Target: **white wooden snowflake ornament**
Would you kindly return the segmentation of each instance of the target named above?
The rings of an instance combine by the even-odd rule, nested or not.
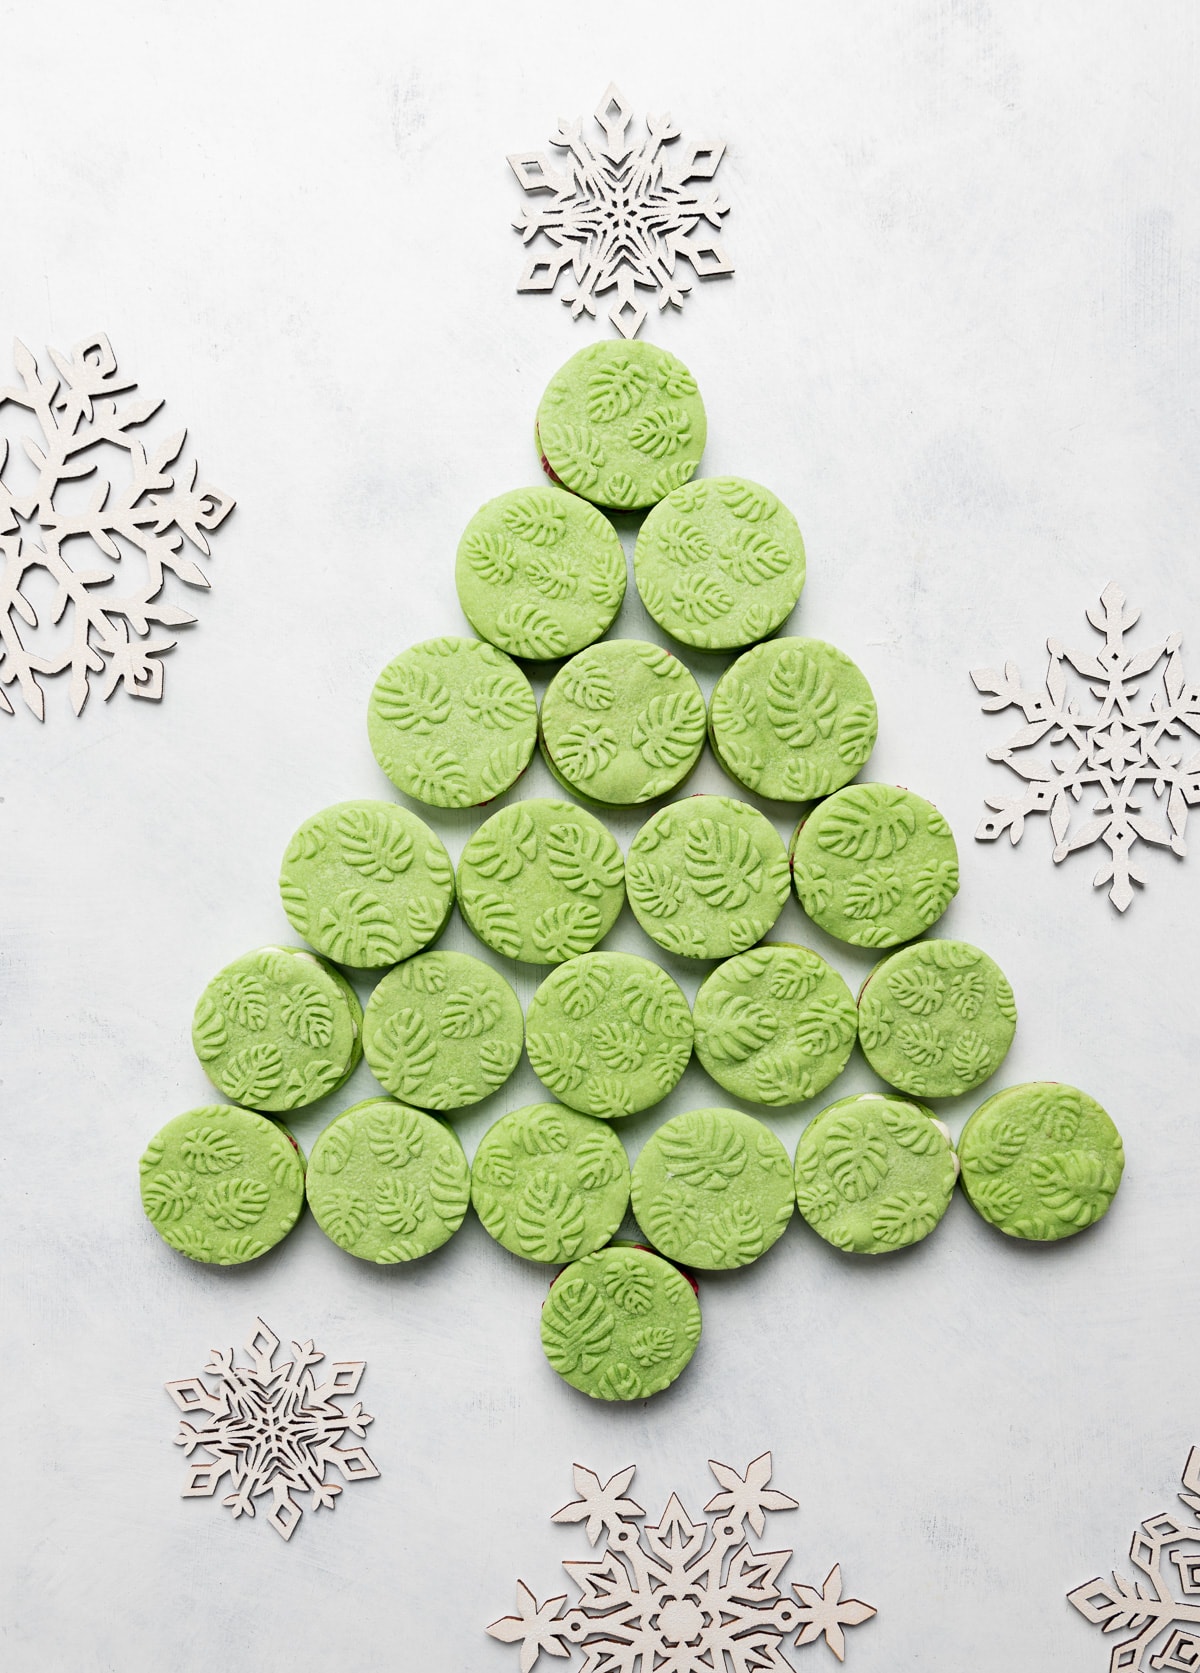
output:
[[[554,1522],[582,1522],[593,1547],[604,1535],[606,1548],[596,1560],[566,1560],[562,1564],[582,1595],[570,1608],[565,1594],[540,1604],[524,1582],[517,1583],[518,1614],[499,1619],[486,1629],[496,1639],[521,1644],[520,1673],[529,1673],[541,1655],[569,1659],[577,1646],[583,1654],[582,1673],[768,1673],[793,1667],[783,1653],[783,1640],[795,1630],[797,1647],[824,1639],[839,1660],[845,1657],[845,1627],[861,1624],[877,1611],[856,1599],[842,1599],[840,1566],[833,1568],[822,1589],[793,1583],[794,1603],[775,1584],[793,1551],[757,1552],[746,1537],[746,1524],[757,1537],[763,1535],[767,1513],[798,1508],[794,1498],[770,1488],[771,1455],[764,1452],[742,1474],[713,1460],[709,1467],[723,1490],[704,1507],[712,1522],[694,1522],[674,1493],[656,1526],[637,1526],[646,1513],[626,1494],[636,1467],[625,1468],[605,1483],[583,1465],[573,1467],[578,1498],[554,1514]]]
[[[211,553],[207,535],[222,523],[235,502],[198,479],[199,466],[178,466],[187,434],[181,429],[149,449],[134,434],[160,409],[162,401],[132,398],[135,382],[119,373],[110,341],[102,335],[76,345],[69,356],[49,350],[55,372],[43,376],[32,353],[18,340],[12,353],[19,383],[0,388],[0,424],[23,409],[33,421],[20,439],[25,460],[19,460],[0,433],[0,687],[15,684],[30,711],[44,719],[43,677],[69,671],[69,697],[77,715],[89,696],[89,675],[101,676],[100,693],[107,700],[120,685],[131,695],[159,700],[163,686],[162,656],[177,640],[156,635],[156,628],[188,625],[197,619],[163,595],[167,573],[190,586],[208,588],[208,579],[185,550],[185,538],[202,556]],[[53,590],[48,607],[39,612],[33,589],[48,580]],[[12,703],[0,688],[0,712],[13,713]],[[130,573],[138,551],[145,560],[135,580]],[[94,476],[90,492],[76,485]],[[113,464],[113,449],[126,460]]]
[[[1111,853],[1092,881],[1095,887],[1111,884],[1110,899],[1123,912],[1133,899],[1133,884],[1145,882],[1129,855],[1138,839],[1185,855],[1186,810],[1200,801],[1200,753],[1192,746],[1200,730],[1200,687],[1185,683],[1178,633],[1130,652],[1123,637],[1139,621],[1140,611],[1126,607],[1125,595],[1111,583],[1086,618],[1106,642],[1095,650],[1070,650],[1052,638],[1046,643],[1051,658],[1043,690],[1025,690],[1016,665],[971,671],[974,683],[985,695],[984,710],[1020,707],[1027,722],[988,759],[1004,763],[1028,783],[1022,794],[985,800],[994,812],[977,827],[976,840],[993,841],[1007,830],[1014,845],[1021,839],[1027,813],[1049,813],[1056,864],[1073,851],[1101,841]],[[1090,817],[1071,830],[1073,805],[1085,800]],[[1149,677],[1162,659],[1161,688],[1146,692]],[[1083,678],[1083,689],[1069,679],[1068,668]],[[1024,753],[1044,743],[1046,752],[1036,756]],[[1096,700],[1085,714],[1084,697]]]
[[[711,183],[724,154],[725,141],[686,145],[677,154],[667,150],[680,135],[669,114],[646,118],[647,136],[636,142],[628,136],[633,112],[611,83],[593,116],[604,135],[603,142],[592,142],[584,135],[584,119],[562,120],[549,145],[565,154],[559,166],[542,152],[509,155],[508,161],[525,192],[550,199],[530,206],[513,223],[527,245],[540,238],[518,283],[518,291],[553,291],[565,269],[571,267],[574,283],[561,295],[576,320],[584,312],[595,318],[598,296],[617,292],[608,317],[624,337],[635,337],[648,312],[637,291],[656,292],[660,309],[669,304],[679,309],[691,287],[676,270],[682,257],[702,279],[734,272],[718,236],[729,207]]]
[[[311,1341],[293,1344],[297,1357],[276,1367],[272,1361],[281,1341],[259,1317],[246,1348],[253,1362],[250,1366],[234,1364],[234,1350],[213,1350],[204,1372],[217,1380],[212,1388],[198,1376],[166,1383],[166,1389],[182,1412],[204,1414],[200,1429],[184,1421],[175,1439],[189,1459],[197,1450],[210,1455],[190,1465],[181,1496],[212,1496],[225,1476],[231,1490],[222,1500],[235,1517],[255,1515],[255,1499],[270,1494],[268,1521],[285,1541],[290,1539],[303,1513],[293,1494],[310,1494],[312,1510],[334,1506],[343,1486],[325,1479],[332,1466],[350,1483],[378,1477],[380,1473],[363,1446],[339,1447],[348,1432],[361,1440],[373,1419],[358,1402],[345,1410],[337,1400],[356,1393],[366,1362],[336,1362],[326,1380],[317,1384],[310,1368],[326,1357]]]

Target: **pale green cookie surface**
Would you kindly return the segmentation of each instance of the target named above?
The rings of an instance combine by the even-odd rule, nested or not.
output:
[[[619,846],[600,822],[587,811],[563,801],[533,798],[506,808],[486,820],[465,846],[458,869],[458,895],[464,917],[478,938],[504,956],[532,963],[556,964],[590,950],[612,928],[624,899],[624,868]]]
[[[377,679],[368,707],[368,734],[376,759],[398,789],[424,803],[457,809],[487,802],[507,790],[527,767],[537,740],[537,706],[530,683],[509,657],[492,645],[462,637],[442,637],[411,646],[390,662]]]
[[[950,1203],[957,1173],[954,1151],[944,1129],[922,1108],[897,1097],[870,1094],[839,1100],[819,1113],[802,1133],[795,1159],[796,1197],[802,1216],[822,1238],[841,1250],[880,1255],[920,1241],[936,1227]]]
[[[509,654],[535,661],[567,656],[598,639],[615,618],[625,593],[627,573],[623,549],[612,525],[592,506],[559,488],[541,487],[511,491],[488,502],[472,517],[459,544],[454,576],[463,612],[480,635]]]
[[[325,809],[304,822],[288,844],[280,874],[280,891],[284,909],[294,928],[325,956],[355,968],[378,968],[411,956],[441,934],[454,900],[454,870],[444,846],[418,816],[392,803],[351,800]]]
[[[193,1046],[210,1081],[232,1100],[262,1111],[284,1112],[313,1102],[341,1085],[361,1058],[362,1011],[353,989],[335,969],[305,949],[267,946],[245,955],[224,968],[207,986],[196,1005],[192,1027]]]
[[[851,1054],[857,1030],[857,1015],[851,992],[840,975],[813,951],[792,944],[770,943],[725,961],[704,980],[695,1000],[696,1054],[712,1078],[727,1090],[750,1101],[775,1107],[814,1097],[840,1074]]]
[[[661,1100],[679,1081],[691,1056],[693,1028],[687,1000],[672,978],[654,963],[627,953],[589,953],[561,965],[541,984],[530,1003],[526,1019],[528,1056],[538,1076],[564,1104],[593,1116],[615,1118],[646,1109]]]
[[[705,707],[699,685],[679,659],[660,647],[634,640],[610,640],[583,651],[560,670],[546,691],[541,710],[541,743],[554,772],[570,789],[603,803],[628,806],[671,792],[688,775],[702,751],[705,734]]]
[[[889,956],[868,977],[859,999],[859,1031],[864,1053],[879,1077],[899,1089],[925,1098],[961,1095],[982,1083],[1000,1066],[1012,1042],[1018,1017],[1011,987],[996,963],[979,949],[962,941],[931,939],[910,945]]]
[[[965,1124],[958,1146],[964,1191],[975,1210],[1009,1236],[1038,1241],[1060,1240],[1088,1227],[1105,1214],[1119,1186],[1124,1166],[1123,1144],[1116,1127],[1102,1107],[1087,1094],[1062,1083],[1036,1082],[1010,1087],[987,1099]]]
[[[761,1121],[733,1109],[711,1108],[688,1111],[672,1118],[652,1134],[637,1158],[632,1177],[632,1206],[638,1225],[667,1258],[707,1270],[726,1270],[750,1264],[772,1246],[785,1229],[795,1207],[791,1163],[782,1143]]]
[[[958,852],[948,823],[933,805],[906,789],[871,782],[847,786],[819,804],[797,828],[791,844],[792,873],[799,902],[813,922],[840,940],[866,947],[889,947],[914,938],[939,919],[958,890]]]
[[[780,914],[788,892],[788,865],[783,843],[766,817],[746,804],[720,796],[696,796],[673,803],[656,813],[639,831],[630,846],[625,879],[632,909],[646,933],[671,953],[698,958],[722,958],[747,949],[768,932]]]
[[[644,606],[661,627],[678,641],[703,649],[728,649],[752,644],[778,629],[792,611],[804,586],[806,562],[803,541],[794,517],[770,491],[744,478],[723,477],[696,480],[676,489],[648,515],[637,537],[633,573]]]
[[[299,1148],[281,1126],[259,1114],[228,1105],[200,1106],[168,1122],[151,1140],[140,1161],[140,1190],[144,1211],[164,1241],[194,1261],[232,1266],[256,1259],[278,1243],[295,1225],[304,1203],[304,1164]]]
[[[321,1132],[313,1147],[306,1183],[309,1204],[321,1228],[332,1241],[359,1258],[383,1265],[409,1261],[436,1250],[459,1229],[469,1204],[470,1171],[462,1145],[454,1132],[433,1116],[389,1099],[370,1099],[348,1109]]]
[[[666,1388],[681,1374],[694,1353],[701,1334],[701,1307],[691,1284],[677,1269],[650,1251],[622,1244],[599,1251],[567,1267],[554,1283],[541,1312],[541,1340],[549,1365],[573,1387],[595,1398],[612,1401],[643,1399]]]
[[[487,963],[464,953],[436,951],[418,955],[396,967],[381,980],[369,999],[364,1020],[364,1049],[368,1064],[386,1090],[401,1099],[432,1110],[451,1111],[479,1101],[504,1084],[519,1060],[524,1037],[520,1002],[508,982]]]
[[[512,1111],[488,1129],[476,1153],[472,1174],[471,1202],[489,1234],[514,1254],[539,1262],[568,1262],[607,1244],[623,1219],[629,1200],[629,1163],[620,1140],[607,1123],[552,1103]]]
[[[856,665],[841,650],[816,639],[783,638],[753,647],[734,662],[714,687],[709,710],[709,729],[714,751],[726,771],[749,789],[772,799],[807,800],[825,796],[848,783],[868,760],[877,734],[877,712],[871,689]]]
[[[706,441],[706,414],[693,376],[677,358],[647,342],[599,342],[579,351],[557,371],[547,387],[537,411],[536,437],[545,467],[565,486],[595,504],[628,510],[652,505],[695,475]]]

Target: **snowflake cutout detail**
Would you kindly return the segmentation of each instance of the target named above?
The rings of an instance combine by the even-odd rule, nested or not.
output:
[[[647,136],[638,143],[628,136],[633,113],[611,83],[593,116],[604,135],[603,142],[590,142],[584,135],[584,118],[560,122],[549,145],[565,154],[560,167],[545,153],[510,154],[508,161],[526,193],[547,195],[551,201],[530,206],[513,223],[527,245],[540,236],[553,250],[535,249],[517,285],[518,291],[553,291],[564,269],[571,267],[574,282],[561,297],[577,320],[584,312],[595,318],[598,297],[615,289],[616,297],[608,317],[624,337],[635,337],[648,312],[637,290],[657,292],[659,307],[681,307],[691,287],[675,269],[682,257],[702,279],[734,272],[718,237],[729,207],[711,183],[724,154],[725,141],[687,145],[676,157],[665,149],[681,135],[670,115],[646,117]]]
[[[637,1526],[646,1513],[627,1495],[636,1467],[625,1468],[604,1484],[592,1471],[576,1464],[573,1479],[580,1497],[553,1514],[554,1522],[583,1522],[592,1546],[604,1535],[605,1549],[596,1560],[564,1560],[563,1567],[583,1595],[569,1608],[565,1594],[540,1604],[524,1582],[517,1582],[518,1614],[499,1619],[486,1629],[495,1638],[522,1645],[520,1673],[530,1673],[541,1655],[569,1659],[577,1646],[584,1656],[581,1673],[761,1673],[793,1668],[781,1650],[784,1637],[796,1630],[798,1647],[824,1638],[840,1661],[845,1655],[844,1627],[858,1625],[876,1613],[873,1606],[841,1596],[840,1567],[833,1568],[822,1590],[793,1584],[794,1603],[775,1584],[793,1551],[756,1552],[746,1536],[746,1526],[761,1537],[767,1512],[796,1509],[796,1500],[769,1487],[772,1456],[766,1452],[751,1462],[744,1474],[712,1460],[709,1467],[722,1489],[704,1508],[713,1521],[694,1523],[678,1497],[672,1494],[657,1526]]]
[[[971,671],[974,683],[985,696],[984,710],[1020,707],[1027,723],[987,758],[1009,765],[1029,786],[1018,796],[985,800],[994,813],[982,821],[975,834],[978,840],[996,840],[1006,829],[1014,846],[1020,839],[1027,813],[1049,813],[1056,864],[1070,853],[1101,840],[1112,856],[1093,877],[1094,887],[1111,883],[1110,900],[1123,912],[1133,899],[1133,884],[1145,882],[1129,857],[1137,840],[1168,847],[1182,858],[1188,808],[1200,801],[1200,752],[1193,752],[1186,734],[1200,734],[1200,687],[1185,682],[1178,633],[1131,653],[1123,637],[1137,623],[1141,611],[1126,607],[1125,595],[1111,583],[1086,618],[1106,642],[1097,650],[1070,650],[1051,638],[1047,644],[1050,660],[1043,691],[1025,690],[1016,665]],[[1067,665],[1081,676],[1098,707],[1088,716],[1070,688]],[[1146,678],[1165,657],[1160,689],[1139,700]],[[1073,806],[1087,796],[1092,817],[1071,830]],[[1057,752],[1030,757],[1023,752],[1042,742]]]
[[[198,480],[199,466],[177,468],[187,431],[179,430],[149,452],[134,433],[160,409],[162,401],[131,398],[136,383],[120,374],[108,339],[101,335],[77,345],[68,356],[49,350],[55,373],[42,376],[32,353],[18,340],[12,352],[19,384],[0,388],[0,421],[8,408],[27,411],[41,435],[22,434],[22,448],[35,477],[23,494],[15,487],[16,457],[0,435],[0,687],[16,684],[29,710],[44,719],[44,694],[39,677],[70,671],[70,702],[78,715],[89,696],[89,674],[102,675],[101,696],[107,699],[121,685],[132,695],[159,700],[164,682],[160,658],[177,640],[155,634],[155,628],[185,626],[197,618],[162,596],[167,572],[191,586],[208,588],[206,575],[185,551],[185,539],[203,555],[211,553],[207,535],[227,517],[234,501]],[[45,626],[64,622],[69,630],[65,648],[40,655],[32,636]],[[54,589],[41,615],[29,590],[39,576]],[[145,559],[144,577],[123,588],[133,548]],[[113,448],[127,456],[128,467],[109,477],[108,458]],[[71,486],[92,475],[99,478],[89,494]],[[0,710],[13,714],[12,703],[0,688]],[[90,454],[104,446],[102,462]]]
[[[205,1414],[202,1428],[183,1422],[175,1439],[188,1458],[201,1449],[211,1456],[190,1465],[182,1495],[212,1497],[225,1476],[231,1490],[222,1500],[235,1517],[255,1515],[255,1499],[270,1493],[272,1506],[266,1518],[285,1541],[290,1539],[303,1513],[293,1494],[309,1493],[313,1510],[333,1507],[343,1486],[325,1479],[331,1465],[350,1483],[378,1477],[380,1473],[363,1447],[339,1447],[347,1432],[361,1439],[372,1419],[358,1402],[345,1410],[336,1400],[356,1393],[366,1362],[336,1362],[326,1380],[317,1384],[310,1368],[326,1357],[311,1341],[293,1344],[297,1357],[278,1366],[272,1364],[279,1340],[260,1317],[246,1346],[253,1365],[234,1365],[234,1350],[213,1350],[204,1372],[217,1380],[213,1389],[197,1376],[164,1385],[181,1412]]]
[[[1180,1499],[1194,1515],[1192,1521],[1179,1521],[1165,1512],[1143,1522],[1133,1536],[1129,1556],[1140,1577],[1130,1580],[1114,1571],[1111,1585],[1097,1577],[1068,1594],[1069,1601],[1092,1623],[1107,1633],[1126,1631],[1133,1634],[1112,1648],[1108,1673],[1159,1673],[1163,1670],[1200,1670],[1200,1516],[1200,1448],[1192,1448],[1183,1472]],[[1166,1570],[1167,1564],[1175,1570],[1176,1596]]]

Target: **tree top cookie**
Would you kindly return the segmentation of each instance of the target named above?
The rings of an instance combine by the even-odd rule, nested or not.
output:
[[[458,952],[433,951],[408,959],[384,976],[369,998],[363,1026],[365,1055],[371,1070],[390,1094],[428,1109],[450,1113],[481,1100],[504,1084],[520,1059],[523,1041],[523,1021],[519,998],[502,975],[480,959]]]
[[[542,1346],[552,1368],[572,1386],[591,1397],[611,1401],[644,1399],[672,1384],[691,1360],[701,1335],[701,1310],[694,1288],[678,1270],[653,1252],[627,1244],[616,1244],[570,1264],[554,1282],[541,1313]]]
[[[1012,1042],[1018,1017],[1011,987],[996,963],[978,948],[957,940],[929,939],[904,947],[881,962],[868,977],[859,998],[859,1032],[865,1055],[879,1077],[902,1091],[927,1098],[961,1095],[982,1083],[1000,1066]]]
[[[629,1198],[629,1164],[622,1144],[608,1124],[555,1104],[541,1104],[512,1111],[490,1127],[477,1149],[472,1174],[472,1202],[481,1221],[492,1237],[513,1253],[534,1261],[565,1262],[590,1253],[608,1242],[624,1218]]]

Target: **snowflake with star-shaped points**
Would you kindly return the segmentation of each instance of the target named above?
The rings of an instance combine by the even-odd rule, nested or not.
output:
[[[1020,840],[1028,813],[1049,813],[1055,862],[1100,840],[1111,855],[1092,880],[1096,887],[1111,884],[1110,899],[1123,912],[1133,899],[1133,884],[1144,882],[1129,853],[1138,840],[1168,847],[1182,858],[1188,808],[1200,801],[1200,754],[1189,746],[1200,732],[1200,687],[1185,683],[1178,633],[1131,652],[1123,641],[1141,615],[1111,583],[1086,618],[1106,642],[1096,650],[1071,650],[1049,639],[1050,662],[1043,691],[1025,690],[1016,665],[972,671],[972,680],[985,697],[985,710],[1020,707],[1027,723],[988,759],[1003,762],[1028,783],[1022,795],[985,799],[992,812],[976,829],[977,840],[994,840],[1007,830],[1014,845]],[[1069,681],[1068,667],[1081,677],[1098,707],[1086,714]],[[1092,817],[1071,829],[1074,805],[1087,798]],[[1162,659],[1161,688],[1145,696],[1146,680]],[[1025,754],[1041,743],[1046,753]]]
[[[487,1632],[503,1641],[522,1643],[520,1673],[529,1673],[542,1654],[567,1659],[578,1646],[584,1655],[581,1673],[776,1673],[793,1667],[783,1654],[783,1641],[795,1630],[798,1647],[824,1638],[839,1660],[845,1657],[845,1627],[858,1625],[876,1613],[871,1605],[842,1597],[840,1567],[833,1568],[822,1589],[794,1583],[795,1602],[780,1592],[777,1581],[792,1551],[757,1552],[745,1534],[763,1535],[767,1512],[796,1509],[794,1498],[770,1488],[771,1456],[766,1452],[751,1462],[744,1474],[713,1460],[709,1466],[722,1489],[704,1508],[713,1521],[695,1523],[674,1493],[656,1526],[638,1526],[646,1513],[626,1494],[636,1469],[628,1467],[604,1483],[591,1471],[576,1464],[573,1478],[580,1497],[554,1514],[554,1522],[583,1522],[591,1545],[605,1537],[604,1554],[593,1560],[565,1560],[563,1566],[582,1594],[578,1603],[568,1608],[566,1594],[540,1603],[522,1581],[517,1584],[519,1614],[493,1622]]]

